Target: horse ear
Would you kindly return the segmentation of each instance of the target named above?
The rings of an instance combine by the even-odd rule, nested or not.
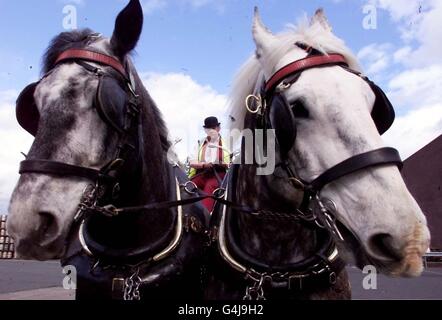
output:
[[[140,37],[142,31],[143,23],[143,10],[139,0],[131,0],[127,6],[120,12],[116,20],[115,27],[111,40],[111,44],[112,48],[117,55],[121,57],[125,55],[135,48]]]
[[[323,9],[321,8],[320,8],[316,10],[315,14],[311,20],[310,26],[311,25],[318,24],[324,29],[330,32],[332,32],[332,28],[327,18]]]
[[[273,34],[271,32],[263,23],[259,13],[258,7],[255,7],[255,11],[253,25],[253,36],[255,43],[257,47],[257,53],[258,57],[264,53],[265,49],[275,38]]]

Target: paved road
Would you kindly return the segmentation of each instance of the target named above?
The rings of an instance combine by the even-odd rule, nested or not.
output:
[[[64,276],[58,262],[51,262],[47,263],[16,261],[0,260],[0,300],[10,299],[41,300],[67,300],[74,299],[74,293],[61,288]],[[415,279],[395,279],[386,277],[378,274],[376,290],[365,290],[363,287],[364,279],[367,275],[354,268],[348,268],[351,280],[354,299],[433,299],[442,300],[442,268],[432,268],[425,271],[422,277]]]
[[[362,273],[359,269],[353,268],[348,268],[351,281],[353,298],[357,300],[383,300],[387,299],[391,300],[404,299],[411,299],[442,300],[442,268],[431,268],[426,270],[420,278],[392,278],[382,275],[378,275],[377,280],[377,290],[365,290],[363,286],[363,279],[368,275]]]
[[[55,287],[62,287],[62,282],[64,278],[59,262],[46,262],[44,263],[31,261],[9,260],[0,260],[0,294],[28,290]]]

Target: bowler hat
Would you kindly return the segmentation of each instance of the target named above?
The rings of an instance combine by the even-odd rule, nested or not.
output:
[[[205,119],[204,124],[204,128],[208,129],[212,129],[217,127],[221,125],[216,117],[209,117]]]

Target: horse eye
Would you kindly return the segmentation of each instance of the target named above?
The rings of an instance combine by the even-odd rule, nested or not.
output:
[[[290,106],[295,117],[296,118],[309,118],[309,112],[306,108],[303,102],[299,100],[296,101],[290,104]]]

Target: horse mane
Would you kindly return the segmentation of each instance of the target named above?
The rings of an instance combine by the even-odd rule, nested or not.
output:
[[[337,53],[343,55],[352,69],[362,72],[359,62],[355,56],[342,39],[338,38],[331,32],[324,29],[319,22],[310,24],[306,18],[296,26],[292,25],[288,25],[288,30],[282,32],[274,36],[280,41],[274,41],[268,51],[272,53],[265,59],[273,69],[284,55],[294,48],[295,42],[301,42],[308,45],[324,54]],[[232,89],[228,101],[228,108],[231,119],[234,119],[231,124],[231,129],[243,129],[246,112],[245,101],[248,95],[253,94],[262,87],[265,80],[264,72],[256,54],[249,58],[239,70],[233,82]]]
[[[147,122],[147,126],[143,129],[150,131],[144,133],[145,138],[151,131],[153,125],[157,126],[157,133],[159,137],[161,144],[162,150],[166,152],[170,150],[171,144],[169,140],[169,133],[161,112],[158,107],[156,103],[150,95],[145,86],[134,66],[131,59],[129,57],[128,64],[129,70],[134,77],[136,85],[136,89],[141,97],[144,115],[145,115],[144,120],[149,119],[154,120],[154,123]]]
[[[154,180],[155,187],[150,190],[151,195],[154,194],[157,199],[164,200],[167,193],[168,178],[166,174],[161,174],[165,169],[164,165],[167,160],[167,153],[171,146],[169,139],[169,133],[160,111],[156,104],[148,92],[133,65],[131,60],[128,58],[128,66],[135,80],[136,89],[141,99],[142,109],[142,113],[143,147],[142,154],[146,167],[143,173],[147,177],[146,181],[153,182]]]

